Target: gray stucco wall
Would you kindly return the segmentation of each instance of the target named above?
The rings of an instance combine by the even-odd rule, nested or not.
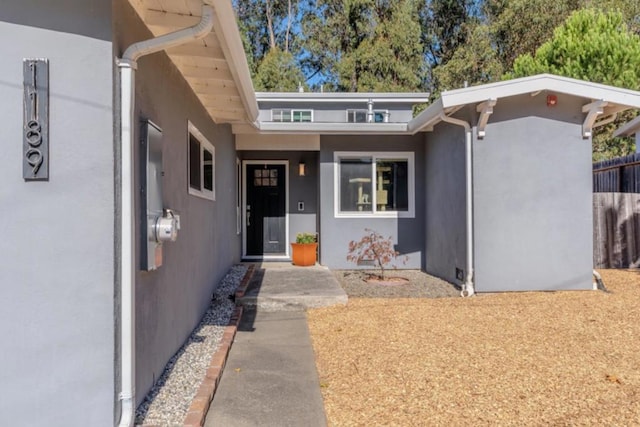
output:
[[[233,137],[229,125],[215,125],[172,63],[163,52],[140,58],[136,79],[136,117],[150,119],[163,130],[163,182],[164,206],[178,211],[181,216],[181,227],[177,241],[163,244],[163,264],[157,271],[137,273],[136,304],[136,399],[138,404],[162,371],[170,357],[177,351],[201,318],[210,301],[211,294],[216,285],[232,265],[240,259],[240,237],[236,233],[236,155]],[[212,201],[188,194],[188,120],[215,146],[215,186],[216,200]],[[131,43],[152,37],[144,28],[128,3],[118,0],[115,9],[116,35],[116,53],[120,54]],[[137,257],[140,258],[140,242],[137,238]],[[140,158],[139,144],[136,144],[136,157]],[[139,194],[136,200],[138,215],[140,200]],[[135,140],[139,140],[139,126]]]
[[[112,426],[114,422],[114,337],[113,314],[114,272],[113,97],[111,23],[111,0],[69,0],[62,2],[45,2],[33,0],[9,0],[2,3],[0,15],[0,105],[2,153],[0,157],[0,214],[4,221],[3,234],[0,244],[0,335],[3,341],[0,357],[0,426]],[[22,176],[23,77],[22,58],[49,58],[50,67],[50,178],[48,182],[24,182]]]
[[[366,268],[347,262],[348,245],[351,240],[359,240],[364,234],[364,228],[371,228],[386,237],[392,236],[397,250],[403,255],[409,255],[407,264],[397,263],[398,268],[423,268],[424,250],[425,174],[420,172],[425,169],[424,136],[419,134],[414,136],[322,136],[320,158],[320,198],[322,202],[320,206],[320,262],[330,268],[343,269]],[[334,211],[334,155],[335,151],[361,151],[365,153],[389,151],[414,151],[415,165],[415,218],[336,218]]]
[[[426,254],[425,271],[453,283],[461,284],[456,278],[456,268],[463,269],[466,274],[466,253],[465,144],[464,130],[458,126],[442,123],[435,127],[433,132],[424,134],[426,141],[425,164],[426,184],[425,188],[426,198],[425,229]]]
[[[243,160],[285,160],[289,162],[289,193],[288,198],[289,202],[287,210],[289,217],[289,242],[295,242],[296,234],[303,232],[313,233],[317,232],[318,192],[318,165],[319,153],[312,151],[239,151],[239,156]],[[305,176],[299,176],[298,167],[301,162],[305,162]],[[304,202],[304,211],[298,211],[298,202]]]
[[[476,287],[479,292],[510,290],[590,289],[592,266],[592,209],[591,142],[581,137],[582,106],[589,101],[558,95],[558,105],[554,108],[547,107],[544,95],[533,97],[527,95],[499,101],[489,121],[485,140],[474,141],[474,187],[475,269]]]

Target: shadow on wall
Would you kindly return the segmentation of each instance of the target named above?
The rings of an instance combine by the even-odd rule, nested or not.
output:
[[[110,42],[112,41],[112,2],[100,0],[67,0],[63,2],[50,2],[51,6],[40,0],[23,0],[3,2],[1,21],[31,27],[79,35]]]
[[[149,409],[175,368],[177,362],[185,352],[187,348],[194,344],[201,343],[205,341],[207,337],[202,333],[203,328],[210,326],[217,326],[223,328],[228,325],[228,321],[222,318],[217,314],[220,310],[219,304],[228,304],[229,297],[224,295],[220,295],[213,298],[209,308],[205,313],[200,323],[187,340],[173,356],[171,357],[166,365],[162,374],[153,385],[150,391],[138,407],[136,413],[136,423],[143,423]]]
[[[425,270],[424,243],[415,237],[423,234],[421,230],[416,230],[415,219],[401,219],[397,220],[395,228],[393,231],[386,227],[377,227],[374,225],[368,226],[364,222],[360,230],[356,229],[351,241],[358,243],[372,232],[378,233],[383,240],[391,239],[393,243],[392,247],[398,254],[396,258],[392,260],[386,265],[391,268],[404,269],[412,269],[419,268],[424,271]],[[358,264],[354,259],[348,260],[354,268],[371,266],[373,268],[377,268],[376,262]],[[416,259],[418,256],[420,259],[418,264]],[[349,252],[348,248],[345,248],[345,252]]]
[[[409,255],[413,257],[420,255],[420,269],[425,272],[426,266],[426,245],[424,237],[424,230],[421,228],[416,230],[416,221],[419,220],[418,212],[416,212],[416,218],[408,220],[399,219],[397,226],[397,234],[398,242],[395,249],[402,255]],[[420,236],[420,238],[416,239],[416,235]]]

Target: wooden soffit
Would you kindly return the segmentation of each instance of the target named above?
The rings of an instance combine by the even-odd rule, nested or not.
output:
[[[214,30],[203,38],[174,48],[169,49],[165,52],[181,73],[215,123],[250,123],[256,120],[258,113],[258,108],[234,12],[230,0],[128,0],[155,37],[198,24],[200,22],[203,3],[210,4],[214,10]]]

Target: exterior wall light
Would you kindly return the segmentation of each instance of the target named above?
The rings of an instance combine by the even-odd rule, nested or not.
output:
[[[546,102],[547,100],[547,106],[550,107],[555,107],[557,104],[557,96],[552,94],[548,95],[547,94]]]
[[[305,164],[304,162],[300,162],[299,165],[299,176],[305,176]]]

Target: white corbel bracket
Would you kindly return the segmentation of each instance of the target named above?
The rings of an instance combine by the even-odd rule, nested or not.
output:
[[[483,139],[485,135],[485,128],[487,124],[489,117],[493,112],[493,107],[497,104],[497,99],[492,98],[482,103],[477,106],[476,111],[480,113],[477,125],[477,139]]]
[[[588,138],[592,136],[592,132],[593,126],[596,121],[596,119],[604,113],[604,109],[608,104],[608,102],[603,100],[598,100],[585,105],[582,108],[582,112],[587,114],[582,126],[582,134],[584,139]]]

